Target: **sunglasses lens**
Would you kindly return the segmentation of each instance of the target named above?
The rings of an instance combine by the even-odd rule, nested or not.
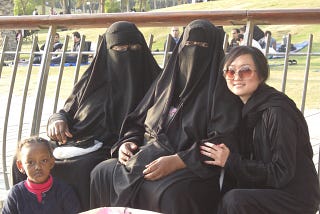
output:
[[[226,79],[231,80],[235,79],[235,74],[237,73],[238,77],[241,79],[247,79],[251,78],[252,74],[253,74],[253,70],[252,70],[248,67],[244,67],[240,68],[236,73],[236,71],[232,69],[225,70],[224,73]]]
[[[252,74],[253,71],[249,68],[241,68],[239,71],[239,75],[241,79],[243,79],[250,78]]]
[[[235,73],[235,71],[233,70],[226,70],[225,73],[225,78],[228,79],[234,79]]]

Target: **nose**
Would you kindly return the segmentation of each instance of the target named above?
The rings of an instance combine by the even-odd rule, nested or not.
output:
[[[234,80],[241,80],[241,78],[239,74],[239,72],[235,72],[234,75]]]
[[[42,168],[42,166],[41,162],[36,162],[35,165],[35,169],[38,170]]]

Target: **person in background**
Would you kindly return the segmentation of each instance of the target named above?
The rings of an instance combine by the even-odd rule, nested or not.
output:
[[[24,38],[23,37],[23,31],[25,30],[17,30],[16,35],[16,42],[18,43],[20,39]]]
[[[51,7],[49,13],[50,11],[50,15],[57,15],[57,14],[53,7]]]
[[[171,29],[171,34],[170,32],[171,38],[170,48],[169,51],[172,52],[178,42],[180,38],[180,34],[179,27],[175,26],[174,25]],[[166,39],[164,46],[164,50],[165,49],[167,41]]]
[[[79,32],[76,31],[72,33],[73,37],[73,42],[74,40],[72,51],[74,52],[78,52],[80,48],[81,36]],[[67,54],[65,59],[65,63],[76,63],[78,56],[78,54],[77,53],[73,53],[71,54]],[[51,59],[51,63],[54,64],[59,64],[61,61],[61,55],[54,57]]]
[[[54,38],[54,42],[52,52],[61,51],[61,49],[63,45],[60,41],[60,37],[59,33],[55,33],[54,37],[52,38]],[[36,64],[37,64],[41,63],[41,59],[42,55],[40,54],[36,54],[38,55],[35,55],[33,63]],[[45,44],[44,44],[39,48],[41,49],[39,49],[38,45],[36,51],[43,51],[45,47]],[[53,57],[58,57],[54,55]]]
[[[237,188],[231,190],[225,194],[222,200],[219,214],[227,214],[268,213],[313,214],[318,210],[320,199],[319,181],[316,170],[312,159],[313,155],[307,124],[303,115],[289,97],[266,84],[269,73],[269,68],[267,60],[261,51],[254,47],[242,46],[233,49],[226,58],[224,62],[224,76],[230,91],[239,97],[243,101],[242,118],[238,141],[239,152],[232,150],[222,142],[216,145],[209,142],[200,147],[202,154],[212,159],[204,162],[210,165],[224,167],[225,171],[233,175],[238,183]]]
[[[237,38],[238,44],[238,46],[243,46],[247,44],[244,44],[244,35],[240,33],[238,35],[238,40]]]
[[[235,28],[231,30],[231,39],[228,45],[228,47],[227,51],[230,51],[231,48],[238,46],[238,35],[240,32],[241,31],[237,28]]]
[[[55,163],[52,152],[52,148],[48,140],[38,137],[30,137],[30,138],[20,141],[18,145],[16,157],[17,157],[16,163],[17,167],[21,173],[24,173],[28,176],[26,180],[14,185],[11,189],[5,202],[2,212],[4,214],[13,214],[23,213],[44,214],[42,213],[51,214],[77,214],[80,210],[80,202],[72,188],[59,179],[52,177],[50,173]]]
[[[269,47],[274,48],[272,49],[276,51],[277,50],[277,46],[276,41],[272,36],[271,31],[265,31],[264,37],[262,38],[258,41],[262,49],[265,49],[266,47],[267,42],[267,38],[268,34],[270,38],[270,43]]]
[[[33,15],[38,15],[38,13],[37,8],[35,8],[32,14]]]

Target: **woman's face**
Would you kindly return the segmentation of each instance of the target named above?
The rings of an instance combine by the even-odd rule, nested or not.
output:
[[[251,96],[257,88],[261,82],[256,71],[256,67],[251,55],[247,54],[237,57],[228,67],[224,67],[224,75],[227,82],[227,85],[230,91],[236,95],[239,96],[243,103],[246,103]]]

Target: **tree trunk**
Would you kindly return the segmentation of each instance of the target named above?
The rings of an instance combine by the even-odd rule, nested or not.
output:
[[[144,0],[139,0],[139,12],[143,11],[142,10],[142,1]]]
[[[100,0],[100,13],[105,13],[105,0]]]
[[[45,0],[42,0],[41,9],[41,14],[44,15],[45,15]]]
[[[127,13],[128,12],[130,11],[130,0],[126,0]]]

